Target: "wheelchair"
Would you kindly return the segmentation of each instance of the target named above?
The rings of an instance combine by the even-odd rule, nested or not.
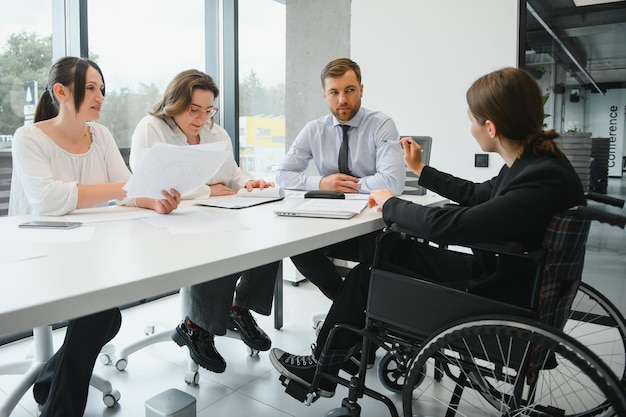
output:
[[[457,416],[626,416],[626,322],[616,307],[595,289],[581,281],[586,241],[591,221],[595,220],[624,228],[626,218],[597,208],[580,206],[554,216],[545,234],[542,249],[530,252],[511,246],[478,245],[474,248],[491,251],[501,256],[519,256],[530,260],[538,266],[530,308],[523,308],[413,277],[407,277],[385,267],[386,248],[397,239],[410,240],[418,244],[433,244],[393,226],[384,230],[379,238],[371,274],[365,327],[361,329],[339,324],[331,332],[324,347],[329,349],[336,331],[354,331],[363,336],[362,357],[366,359],[371,342],[387,351],[379,364],[378,375],[384,387],[401,394],[403,415]],[[309,404],[317,399],[316,391],[320,378],[330,379],[348,388],[348,397],[343,399],[341,406],[328,412],[326,416],[360,416],[359,398],[367,396],[383,402],[394,417],[399,415],[391,398],[365,387],[366,363],[361,359],[360,372],[349,380],[318,371],[306,396],[300,398]],[[586,199],[623,207],[623,201],[589,193]]]

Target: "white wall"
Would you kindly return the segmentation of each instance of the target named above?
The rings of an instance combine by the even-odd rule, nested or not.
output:
[[[384,5],[378,0],[353,0],[351,26],[351,58],[361,65],[364,88],[363,106],[384,112],[395,120],[401,135],[428,135],[433,137],[431,165],[439,169],[470,180],[481,181],[496,175],[504,162],[497,154],[490,154],[490,168],[474,168],[474,153],[483,153],[469,132],[465,92],[474,80],[485,73],[506,66],[517,66],[518,0],[385,0]]]

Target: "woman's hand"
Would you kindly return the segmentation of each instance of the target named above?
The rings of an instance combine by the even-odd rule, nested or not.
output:
[[[181,200],[181,196],[179,192],[175,189],[171,189],[169,193],[163,189],[162,193],[165,198],[159,200],[155,199],[153,208],[157,213],[164,214],[168,214],[177,208]]]
[[[422,161],[421,152],[421,146],[414,141],[411,137],[402,137],[399,141],[404,150],[404,159],[407,166],[412,171],[417,175],[421,175],[422,170],[425,165]]]
[[[237,193],[236,192],[225,185],[220,183],[216,184],[209,185],[209,186],[211,190],[211,196],[229,195],[233,195]]]
[[[136,205],[139,207],[151,209],[158,213],[163,214],[168,214],[177,208],[181,200],[181,196],[179,192],[175,189],[171,189],[170,192],[163,190],[162,189],[163,199],[139,198],[136,199]]]
[[[368,207],[371,208],[378,206],[377,211],[381,212],[382,208],[386,201],[395,196],[393,193],[387,189],[382,190],[372,190],[368,198]]]
[[[255,188],[259,188],[262,189],[271,187],[275,187],[275,183],[270,181],[266,181],[262,179],[258,179],[256,180],[250,180],[246,182],[244,186],[247,191],[251,191]]]

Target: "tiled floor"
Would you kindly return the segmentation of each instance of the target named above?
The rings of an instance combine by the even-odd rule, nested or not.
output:
[[[261,417],[299,416],[320,416],[330,409],[339,406],[347,390],[339,386],[334,399],[321,399],[308,408],[285,394],[278,380],[278,374],[271,365],[266,351],[255,357],[250,357],[244,344],[239,340],[224,337],[216,339],[218,348],[229,364],[224,374],[215,374],[201,369],[199,386],[190,386],[183,381],[186,368],[186,350],[171,342],[156,344],[130,355],[127,369],[121,373],[113,367],[97,363],[95,372],[109,379],[115,388],[121,392],[121,402],[112,408],[105,408],[98,391],[91,389],[85,416],[138,417],[145,415],[144,403],[149,398],[169,388],[177,388],[196,397],[198,417],[241,415]],[[626,313],[626,232],[618,228],[594,224],[589,238],[584,279],[599,289]],[[297,287],[285,280],[285,324],[281,331],[273,330],[273,317],[256,316],[260,325],[268,332],[275,346],[294,353],[308,354],[314,338],[310,317],[315,313],[325,311],[330,304],[313,285],[303,282]],[[118,348],[142,335],[148,319],[160,329],[175,327],[179,315],[178,296],[174,295],[137,307],[123,310],[123,327],[113,342]],[[0,348],[0,363],[21,360],[30,349],[30,340],[13,343]],[[29,390],[11,416],[28,417],[36,415],[36,405]],[[389,415],[385,407],[375,400],[365,399],[361,403],[364,417]],[[369,371],[368,386],[390,396],[400,408],[400,397],[383,389],[375,376],[375,368]],[[610,179],[608,194],[615,196],[626,197],[626,180]],[[20,378],[15,376],[0,376],[0,402]],[[56,347],[61,343],[64,330],[59,330],[54,333]],[[286,274],[293,274],[293,269],[286,266]]]

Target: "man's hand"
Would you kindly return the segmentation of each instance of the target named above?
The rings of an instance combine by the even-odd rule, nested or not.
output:
[[[346,174],[340,173],[329,175],[324,177],[320,180],[319,187],[320,190],[331,190],[340,192],[345,194],[348,193],[359,193],[360,184],[358,182],[359,178],[351,176]]]

